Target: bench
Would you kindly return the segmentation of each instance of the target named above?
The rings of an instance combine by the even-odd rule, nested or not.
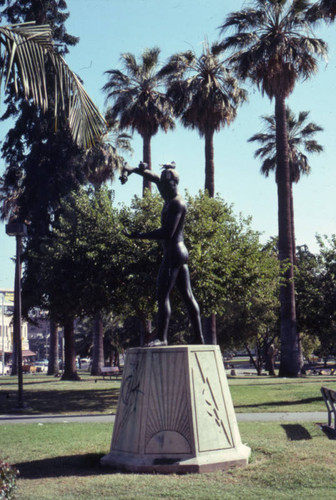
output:
[[[322,396],[327,408],[328,412],[328,427],[332,428],[332,429],[336,430],[336,406],[335,408],[336,400],[336,390],[333,390],[326,387],[321,387],[321,392]]]
[[[112,367],[102,367],[101,371],[101,375],[102,375],[104,380],[107,375],[110,379],[113,377],[115,377],[115,379],[119,379],[118,378],[121,373],[119,367],[114,366]]]

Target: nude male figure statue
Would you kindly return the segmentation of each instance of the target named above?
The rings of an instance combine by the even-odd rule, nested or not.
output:
[[[135,232],[130,234],[124,233],[131,238],[161,240],[164,253],[162,262],[159,270],[157,282],[158,315],[157,326],[157,336],[148,346],[168,345],[168,327],[171,314],[170,297],[171,290],[176,286],[182,297],[187,308],[194,333],[194,344],[204,344],[201,324],[199,307],[192,293],[188,265],[188,252],[184,242],[184,226],[186,211],[186,205],[178,190],[179,177],[174,164],[163,165],[163,170],[160,176],[148,169],[145,163],[140,162],[139,166],[135,168],[124,166],[120,182],[125,183],[128,175],[135,173],[156,184],[161,195],[165,201],[161,215],[161,227],[155,230],[143,233]]]

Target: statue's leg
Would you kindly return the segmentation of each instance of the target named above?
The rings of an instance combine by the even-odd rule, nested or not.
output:
[[[176,285],[186,305],[194,333],[194,343],[199,344],[204,344],[204,340],[202,332],[201,320],[200,315],[200,310],[197,302],[192,292],[190,281],[189,269],[187,264],[184,264],[180,269],[178,275],[176,279]]]
[[[157,319],[157,334],[155,339],[151,341],[148,345],[168,345],[168,330],[171,313],[170,297],[170,293],[175,283],[179,268],[171,268],[163,262],[160,267],[157,283],[158,314]]]

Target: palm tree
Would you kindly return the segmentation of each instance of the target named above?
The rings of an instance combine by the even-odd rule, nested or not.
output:
[[[276,141],[276,150],[278,181],[279,258],[281,262],[293,264],[291,209],[290,203],[291,185],[289,162],[288,137],[286,122],[286,98],[291,94],[298,79],[310,77],[317,69],[317,56],[326,55],[326,44],[321,40],[315,38],[310,28],[308,11],[312,4],[307,0],[255,0],[252,6],[230,14],[221,27],[221,32],[225,33],[228,29],[233,28],[235,32],[222,41],[223,49],[230,48],[233,52],[229,60],[241,79],[249,79],[271,98],[275,99]],[[300,372],[302,356],[296,325],[295,294],[293,268],[290,264],[285,272],[286,282],[281,288],[280,293],[281,356],[280,376],[297,376]]]
[[[48,59],[52,63],[55,73],[55,117],[58,108],[67,113],[67,121],[74,140],[79,146],[87,148],[93,146],[97,137],[101,136],[106,128],[105,121],[83,87],[79,79],[70,69],[62,57],[54,50],[52,42],[52,32],[50,26],[46,25],[39,26],[32,23],[27,23],[18,25],[0,26],[0,85],[2,81],[2,76],[6,74],[5,89],[11,79],[13,79],[16,90],[22,90],[26,99],[30,99],[46,113],[49,105],[46,78],[46,66]]]
[[[171,108],[164,93],[161,89],[163,78],[157,70],[160,51],[157,47],[144,50],[139,63],[133,54],[127,53],[122,54],[121,58],[125,69],[124,73],[117,69],[107,70],[108,80],[102,89],[106,94],[106,102],[112,101],[112,106],[108,112],[111,117],[119,119],[121,129],[131,129],[132,132],[137,131],[143,139],[143,160],[151,169],[151,138],[161,129],[166,132],[174,127]],[[151,187],[150,181],[143,179],[143,190]]]
[[[229,125],[236,117],[237,107],[247,98],[244,90],[238,87],[237,81],[225,66],[220,56],[221,50],[216,42],[210,47],[205,41],[202,55],[198,58],[193,51],[189,51],[173,55],[160,73],[167,76],[168,82],[168,89],[167,94],[171,101],[175,112],[185,127],[198,130],[200,136],[205,138],[205,188],[208,192],[210,197],[214,197],[215,191],[214,173],[215,173],[213,140],[215,132],[220,131],[225,125]]]
[[[310,112],[304,111],[300,112],[297,118],[290,108],[286,106],[286,118],[288,138],[291,198],[291,207],[293,262],[296,263],[294,219],[293,188],[293,183],[298,183],[302,175],[309,175],[311,168],[308,162],[308,157],[301,151],[303,150],[309,153],[319,153],[323,151],[323,147],[319,144],[313,138],[316,132],[323,131],[323,128],[312,122],[306,123]],[[275,115],[270,116],[262,116],[266,131],[252,136],[247,142],[259,142],[262,146],[256,150],[255,157],[262,160],[261,172],[267,177],[271,171],[275,171],[275,178],[278,183],[278,172],[276,158],[276,124]]]

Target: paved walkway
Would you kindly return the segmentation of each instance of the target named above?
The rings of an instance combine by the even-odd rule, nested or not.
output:
[[[0,415],[0,424],[25,424],[34,423],[38,424],[51,423],[113,423],[115,419],[115,415],[110,414],[100,415],[52,415],[29,415],[14,414],[10,415]],[[297,422],[310,421],[318,423],[327,423],[327,411],[323,412],[293,412],[271,413],[236,413],[237,421],[240,422],[267,422],[276,421]]]

